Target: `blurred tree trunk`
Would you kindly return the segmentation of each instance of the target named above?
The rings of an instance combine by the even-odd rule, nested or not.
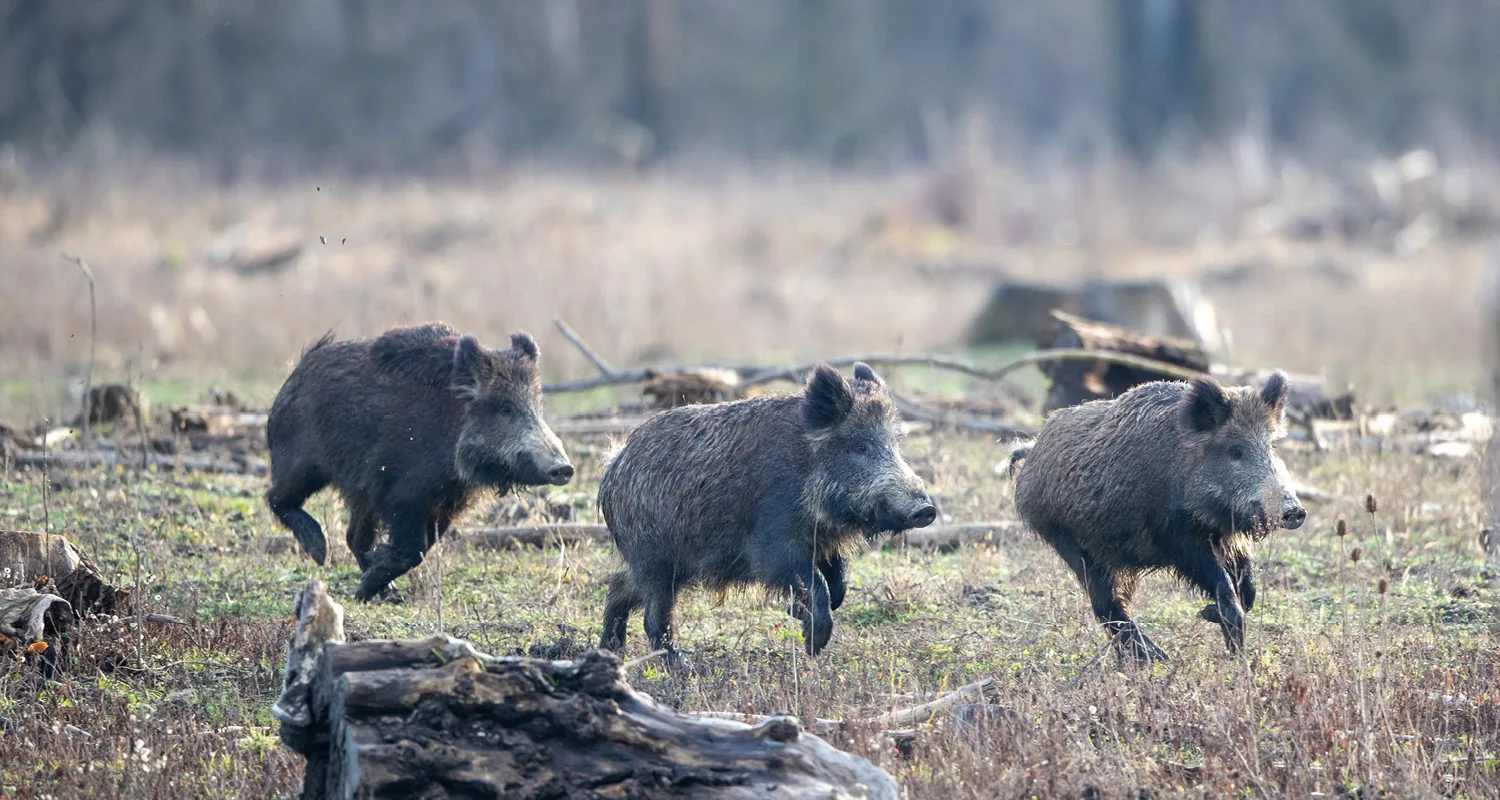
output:
[[[651,133],[652,144],[644,158],[648,161],[658,159],[670,153],[675,143],[670,100],[674,55],[677,49],[678,11],[675,0],[630,0],[626,36],[626,59],[627,81],[624,111],[627,116]]]
[[[1143,162],[1151,161],[1170,135],[1181,132],[1190,142],[1210,132],[1214,125],[1213,104],[1216,86],[1206,47],[1206,0],[1103,0],[1107,8],[1114,83],[1111,105],[1117,134],[1132,156]]]

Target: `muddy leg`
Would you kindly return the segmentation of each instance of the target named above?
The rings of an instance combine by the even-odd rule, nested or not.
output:
[[[628,570],[621,570],[611,576],[604,614],[604,620],[600,643],[600,648],[618,651],[624,647],[629,615],[642,605],[643,599],[631,583]]]

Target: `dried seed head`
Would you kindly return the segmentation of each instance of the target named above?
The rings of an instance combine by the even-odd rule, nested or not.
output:
[[[1378,509],[1378,504],[1376,499],[1372,493],[1367,493],[1365,500],[1365,508],[1370,514],[1374,514]]]
[[[1378,582],[1378,592],[1381,596],[1387,593],[1389,586],[1387,578],[1381,578]]]
[[[1347,534],[1347,525],[1344,519],[1340,518],[1337,522],[1336,529],[1336,535],[1340,537],[1345,537]]]
[[[1350,556],[1352,562],[1357,563],[1359,562],[1362,552],[1361,548],[1357,547],[1351,551]]]

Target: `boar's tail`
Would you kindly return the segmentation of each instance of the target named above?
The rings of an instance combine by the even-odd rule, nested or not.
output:
[[[1033,444],[1028,442],[1013,449],[1008,462],[1008,473],[1011,480],[1014,481],[1023,465],[1024,459],[1030,454]]]

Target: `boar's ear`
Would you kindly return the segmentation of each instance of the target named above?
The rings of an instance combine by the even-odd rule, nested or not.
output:
[[[804,418],[809,428],[815,431],[828,429],[837,425],[854,407],[854,398],[849,385],[837,371],[826,364],[821,364],[816,367],[807,381],[804,396]]]
[[[474,335],[464,335],[457,340],[454,352],[450,384],[453,391],[461,398],[472,399],[478,395],[484,358],[483,351]]]
[[[1260,394],[1260,399],[1268,408],[1272,421],[1279,421],[1283,413],[1288,392],[1288,385],[1284,371],[1277,369],[1269,377]]]
[[[1206,377],[1198,377],[1193,380],[1179,404],[1179,420],[1182,427],[1190,431],[1199,432],[1208,432],[1216,429],[1228,421],[1232,411],[1229,397],[1222,387],[1213,379]]]
[[[528,332],[523,331],[519,331],[511,335],[512,348],[534,362],[539,358],[539,349],[535,340]]]
[[[866,364],[862,362],[856,362],[853,366],[853,375],[855,379],[870,382],[882,388],[885,388],[885,382]]]

